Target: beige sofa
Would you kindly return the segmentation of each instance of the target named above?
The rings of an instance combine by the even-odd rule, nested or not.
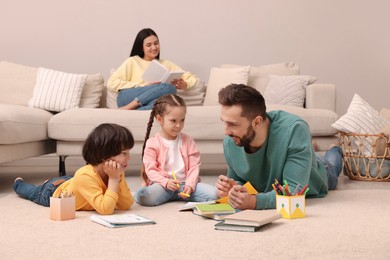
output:
[[[124,111],[115,109],[115,93],[108,92],[103,86],[103,80],[100,74],[88,75],[87,81],[83,89],[79,108],[70,109],[57,113],[51,113],[44,110],[26,106],[32,95],[37,69],[30,67],[1,61],[0,70],[0,89],[3,94],[1,100],[0,151],[3,162],[51,153],[55,151],[60,158],[60,174],[66,174],[65,167],[65,157],[70,156],[80,156],[82,144],[91,130],[99,124],[109,122],[126,126],[131,130],[135,138],[135,145],[130,163],[136,167],[140,166],[141,159],[140,155],[150,111]],[[220,68],[213,68],[210,73],[210,78],[207,84],[207,91],[204,83],[200,79],[194,89],[183,91],[179,93],[186,101],[188,105],[186,121],[184,131],[194,138],[202,155],[202,169],[220,169],[226,167],[223,154],[222,143],[224,129],[220,119],[220,108],[217,102],[216,94],[220,88],[231,82],[248,84],[257,88],[262,92],[269,82],[269,74],[288,75],[299,75],[299,67],[294,63],[281,63],[257,67],[227,65]],[[319,84],[313,83],[304,88],[305,107],[294,107],[289,105],[271,104],[267,105],[267,111],[282,109],[302,117],[308,122],[312,136],[318,143],[320,150],[325,150],[332,142],[337,142],[337,131],[330,126],[338,119],[335,109],[336,92],[333,84]],[[14,112],[11,118],[27,117],[30,124],[22,125],[15,124],[7,125],[7,115]],[[8,147],[17,146],[21,144],[28,146],[28,154],[22,147],[15,151],[15,155],[11,157],[6,157]],[[46,149],[36,149],[29,143],[38,143]],[[96,100],[93,102],[85,102],[85,98]],[[158,126],[155,126],[152,133],[158,131]],[[38,137],[29,136],[34,132]],[[57,144],[53,148],[53,140]],[[18,96],[17,91],[23,94]],[[3,98],[5,92],[7,97]]]
[[[1,61],[0,66],[0,163],[2,163],[42,155],[55,152],[55,141],[48,138],[47,124],[52,115],[51,113],[40,109],[27,107],[27,104],[32,95],[37,73],[37,68],[24,66]]]

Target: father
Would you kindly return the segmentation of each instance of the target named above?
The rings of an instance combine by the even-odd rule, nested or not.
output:
[[[301,118],[283,111],[272,111],[267,113],[264,98],[256,89],[242,84],[232,84],[220,90],[219,95],[219,102],[221,106],[221,120],[225,123],[224,154],[228,167],[227,176],[221,175],[216,184],[219,197],[228,196],[230,205],[239,209],[270,209],[276,207],[276,197],[272,185],[277,179],[280,184],[286,181],[293,192],[298,184],[302,186],[308,185],[309,189],[307,197],[324,197],[330,189],[336,188],[339,175],[342,169],[342,155],[340,147],[334,146],[327,151],[324,156],[316,155],[312,143],[309,128],[306,122]],[[249,181],[259,193],[251,196],[242,185]]]

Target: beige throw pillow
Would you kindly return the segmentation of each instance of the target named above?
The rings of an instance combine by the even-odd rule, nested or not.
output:
[[[101,98],[103,93],[104,85],[104,80],[102,75],[98,73],[96,74],[88,74],[85,84],[82,91],[79,107],[91,108],[95,108],[99,107]]]
[[[233,83],[238,84],[248,84],[249,65],[244,67],[228,68],[212,68],[210,72],[210,76],[208,82],[205,96],[204,105],[210,106],[211,105],[218,105],[218,94],[220,90],[228,85]]]
[[[299,107],[303,107],[305,99],[306,87],[309,84],[313,83],[317,80],[315,77],[302,75],[284,76],[270,74],[269,76],[270,80],[264,92],[264,98],[267,104],[276,104],[294,106]]]
[[[300,70],[298,65],[294,62],[281,62],[283,63],[278,63],[265,65],[256,67],[252,65],[250,68],[248,81],[248,85],[255,88],[263,95],[269,81],[269,74],[280,75],[300,75]],[[225,64],[221,66],[223,68],[242,67],[244,66],[239,65]]]

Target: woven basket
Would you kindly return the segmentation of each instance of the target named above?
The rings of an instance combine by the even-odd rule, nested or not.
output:
[[[348,177],[353,180],[370,181],[390,181],[390,145],[389,138],[383,134],[357,134],[340,132],[339,137],[340,145],[342,149],[344,165],[344,170]]]

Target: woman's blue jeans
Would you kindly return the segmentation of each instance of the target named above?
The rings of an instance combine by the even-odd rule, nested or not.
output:
[[[180,190],[176,191],[167,190],[159,184],[156,183],[149,186],[144,186],[140,188],[136,193],[134,197],[135,201],[139,204],[145,206],[157,206],[170,201],[181,201],[202,202],[207,201],[214,200],[218,199],[217,191],[215,186],[208,184],[199,182],[196,186],[196,190],[192,193],[188,199],[182,199],[178,193],[183,191],[185,184],[183,181],[180,186]]]
[[[338,183],[338,178],[342,170],[342,151],[340,147],[336,146],[335,146],[326,151],[325,155],[321,155],[317,153],[316,152],[317,160],[319,161],[324,165],[327,171],[328,181],[328,190],[332,190],[336,188]]]
[[[136,110],[151,110],[156,100],[160,97],[165,94],[176,94],[177,92],[176,88],[172,85],[167,83],[162,83],[160,84],[156,84],[148,86],[132,88],[120,90],[117,99],[117,103],[118,107],[122,107],[130,103],[131,101],[136,100],[138,101],[140,105]]]
[[[57,177],[50,180],[38,186],[24,182],[23,180],[18,180],[14,183],[13,188],[16,193],[21,197],[32,201],[40,205],[46,206],[46,207],[50,206],[50,198],[53,194],[60,184],[54,185],[53,183],[61,179],[67,180],[73,177],[71,176],[64,176],[62,177]]]

